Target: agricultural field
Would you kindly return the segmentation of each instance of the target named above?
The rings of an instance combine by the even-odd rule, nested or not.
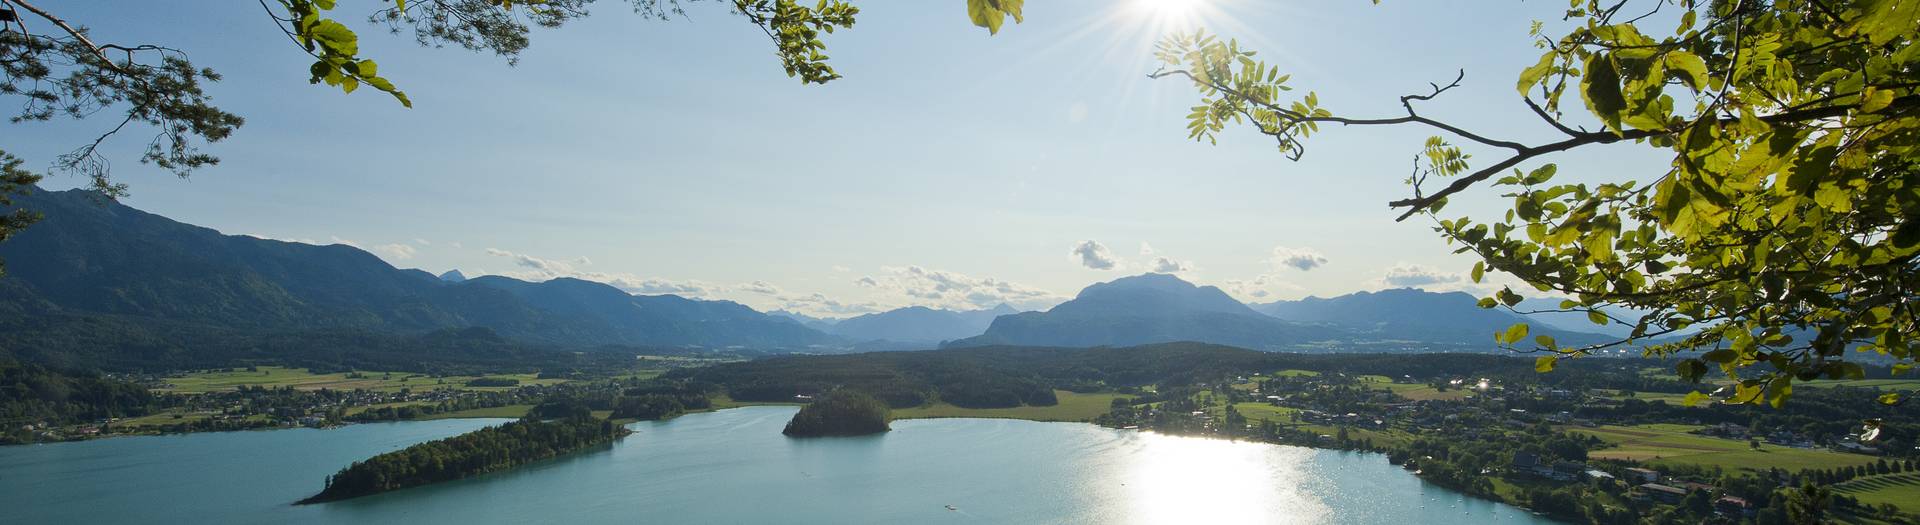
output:
[[[892,410],[894,419],[947,418],[998,418],[1040,421],[1085,421],[1110,411],[1112,399],[1127,396],[1115,393],[1095,393],[1083,394],[1060,390],[1055,390],[1059,403],[1053,406],[1025,406],[1013,408],[979,409],[963,408],[943,403],[928,406]]]
[[[1796,387],[1823,388],[1841,387],[1868,388],[1883,390],[1913,390],[1920,389],[1920,379],[1863,379],[1861,380],[1819,380],[1794,383]]]
[[[1751,448],[1748,442],[1691,434],[1699,426],[1671,424],[1623,426],[1608,425],[1594,428],[1564,427],[1566,431],[1597,437],[1615,446],[1591,451],[1589,457],[1641,461],[1656,465],[1690,465],[1715,466],[1730,470],[1760,470],[1779,468],[1791,471],[1872,463],[1877,457],[1815,449],[1800,449],[1762,443],[1758,449]]]
[[[1891,504],[1901,508],[1903,512],[1910,512],[1920,511],[1920,473],[1902,473],[1864,477],[1838,484],[1833,487],[1833,492],[1856,498],[1869,505]]]
[[[1369,386],[1382,388],[1414,401],[1429,400],[1458,400],[1468,398],[1474,393],[1470,390],[1461,388],[1453,388],[1443,391],[1438,390],[1428,384],[1400,383],[1378,383]]]
[[[1609,398],[1621,400],[1628,399],[1635,399],[1648,402],[1660,402],[1676,406],[1684,406],[1684,400],[1687,394],[1679,393],[1647,392],[1634,392],[1632,396],[1628,396],[1617,390],[1595,389],[1595,393],[1603,395]]]
[[[316,374],[304,369],[263,366],[250,371],[243,368],[195,372],[175,377],[166,377],[158,391],[182,393],[200,393],[230,391],[242,386],[250,386],[274,388],[291,387],[300,390],[318,390],[322,389],[345,390],[363,389],[389,392],[403,389],[428,390],[445,387],[467,390],[486,391],[512,390],[511,386],[484,387],[466,386],[467,382],[483,376],[456,376],[434,377],[418,374],[391,372],[345,372]],[[548,385],[562,383],[565,379],[538,379],[536,374],[499,374],[484,376],[490,378],[515,379],[522,385]]]

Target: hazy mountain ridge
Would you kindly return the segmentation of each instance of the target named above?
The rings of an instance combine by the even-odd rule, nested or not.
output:
[[[675,296],[634,296],[604,284],[566,278],[537,283],[492,276],[457,283],[419,270],[399,269],[360,249],[343,245],[322,246],[225,234],[101,200],[90,192],[76,191],[38,192],[15,200],[16,206],[42,212],[46,218],[0,247],[9,272],[0,282],[0,308],[17,325],[26,316],[111,316],[130,326],[170,326],[148,332],[161,335],[200,326],[246,331],[364,330],[408,333],[482,326],[514,340],[571,346],[622,345],[752,346],[762,348],[795,348],[839,343],[834,336],[760,313],[734,302],[693,300]]]
[[[1194,341],[1264,350],[1279,350],[1301,344],[1338,338],[1343,332],[1330,327],[1289,322],[1262,315],[1212,286],[1197,286],[1168,274],[1145,274],[1092,285],[1082,290],[1075,298],[1044,312],[1033,312],[997,317],[983,335],[950,342],[944,347],[966,347],[992,345],[1048,346],[1124,346],[1183,341]]]
[[[883,340],[913,343],[932,343],[975,336],[985,332],[996,317],[1018,313],[1016,309],[1002,303],[994,308],[968,311],[956,311],[914,306],[858,316],[840,321],[832,326],[829,332],[856,340]]]
[[[1607,340],[1609,336],[1583,331],[1573,330],[1529,316],[1520,316],[1504,310],[1478,308],[1478,297],[1462,292],[1432,292],[1407,288],[1348,294],[1331,298],[1310,297],[1293,301],[1280,301],[1251,305],[1253,309],[1267,315],[1290,321],[1327,324],[1351,330],[1356,337],[1383,340],[1399,340],[1467,344],[1472,345],[1491,344],[1493,335],[1517,323],[1528,322],[1534,335],[1551,335],[1562,345],[1590,344]]]

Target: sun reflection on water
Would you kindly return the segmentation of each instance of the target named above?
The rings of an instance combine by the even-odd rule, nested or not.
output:
[[[1220,440],[1142,433],[1137,436],[1138,451],[1127,465],[1121,466],[1127,509],[1124,522],[1144,524],[1199,523],[1267,523],[1290,524],[1328,523],[1333,511],[1308,490],[1315,476],[1303,466],[1311,464],[1312,450],[1303,448],[1259,446]]]

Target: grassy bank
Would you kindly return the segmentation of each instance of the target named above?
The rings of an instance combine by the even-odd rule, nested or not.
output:
[[[1873,462],[1877,457],[1815,449],[1801,449],[1761,443],[1759,448],[1752,448],[1748,441],[1717,438],[1689,433],[1701,427],[1690,425],[1655,424],[1651,425],[1618,426],[1610,425],[1591,428],[1565,427],[1564,430],[1597,437],[1615,446],[1589,452],[1589,457],[1641,461],[1656,465],[1688,465],[1715,466],[1730,470],[1763,470],[1774,468],[1796,471],[1803,469],[1858,465]]]

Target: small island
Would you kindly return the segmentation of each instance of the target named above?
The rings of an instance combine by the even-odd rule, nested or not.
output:
[[[889,406],[868,394],[852,390],[842,389],[824,394],[799,410],[783,430],[783,434],[792,437],[841,436],[857,436],[890,431],[891,412]]]
[[[354,464],[329,477],[322,492],[298,502],[302,504],[330,502],[462,478],[549,459],[619,439],[632,432],[610,421],[581,414],[548,421],[530,418],[481,429],[454,437],[418,444],[398,451],[381,454]]]

